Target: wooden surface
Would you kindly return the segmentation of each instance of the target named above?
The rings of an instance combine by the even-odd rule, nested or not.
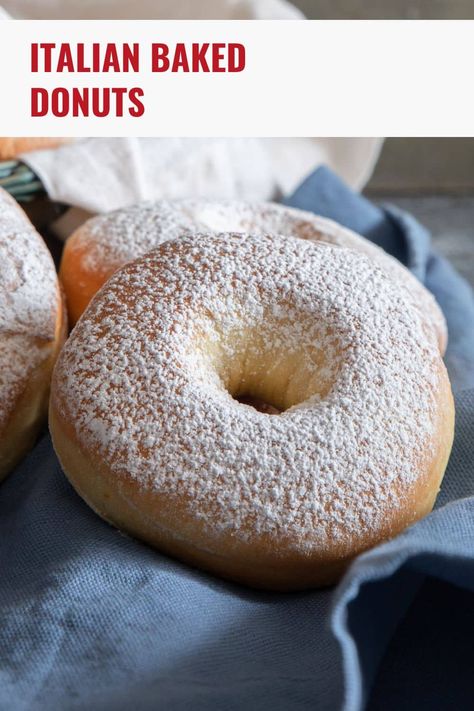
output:
[[[443,194],[474,193],[474,138],[387,138],[385,142],[379,159],[369,184],[370,191],[392,192],[402,194]]]
[[[291,0],[296,6],[302,10],[309,19],[462,19],[474,19],[474,2],[470,0]]]

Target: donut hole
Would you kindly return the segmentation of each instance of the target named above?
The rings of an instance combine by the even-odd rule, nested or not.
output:
[[[208,339],[201,352],[212,372],[212,379],[239,405],[250,406],[265,415],[277,415],[311,400],[325,398],[336,380],[340,359],[327,347],[323,347],[324,341],[319,333],[314,333],[315,327],[302,329],[300,321],[295,325],[287,321],[270,329],[265,324],[260,328],[243,329],[239,332],[223,333]]]
[[[243,395],[236,396],[234,399],[241,404],[246,405],[252,407],[259,412],[270,415],[279,415],[282,411],[273,405],[270,404],[259,398],[249,395],[241,394]]]
[[[324,362],[324,353],[315,347],[292,351],[277,351],[271,348],[265,351],[255,348],[254,342],[249,345],[246,356],[241,368],[226,385],[227,392],[239,403],[248,405],[265,414],[280,414],[315,397],[324,398],[332,386],[333,378],[328,376],[329,370]],[[233,367],[240,365],[233,362]]]

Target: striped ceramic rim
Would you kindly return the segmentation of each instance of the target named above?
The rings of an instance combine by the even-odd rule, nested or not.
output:
[[[20,202],[28,202],[44,192],[44,190],[41,182],[28,166],[19,161],[13,160],[0,162],[0,186],[6,190]]]

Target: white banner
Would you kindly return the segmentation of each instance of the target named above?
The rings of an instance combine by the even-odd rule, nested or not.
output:
[[[0,61],[1,71],[0,134],[6,136],[344,136],[458,136],[474,134],[474,94],[471,81],[474,64],[474,21],[11,21],[0,21]]]

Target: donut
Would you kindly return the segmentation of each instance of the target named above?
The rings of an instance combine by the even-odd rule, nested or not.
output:
[[[233,233],[185,235],[167,242],[117,271],[97,294],[73,330],[53,372],[49,423],[54,446],[66,475],[82,498],[106,521],[174,557],[225,578],[258,588],[287,591],[333,584],[357,554],[393,536],[432,510],[452,444],[454,409],[449,380],[436,342],[428,332],[407,288],[395,281],[372,259],[354,250],[287,236]]]
[[[443,355],[447,344],[447,331],[444,317],[433,296],[400,262],[366,239],[332,221],[317,216],[311,213],[271,203],[216,202],[193,200],[144,203],[92,218],[79,228],[66,243],[60,270],[60,277],[65,290],[70,321],[74,324],[96,292],[118,268],[167,240],[198,232],[226,231],[283,234],[313,241],[321,241],[361,251],[372,258],[397,280],[405,285],[411,292],[415,306],[423,312],[427,327],[433,329]]]
[[[65,311],[54,264],[46,246],[24,213],[6,191],[0,189],[0,432],[0,481],[16,465],[32,445],[46,416],[51,374],[56,357],[65,335]]]
[[[44,138],[34,137],[16,138],[0,137],[0,160],[9,160],[14,159],[22,154],[36,150],[55,148],[69,140],[64,138]]]

